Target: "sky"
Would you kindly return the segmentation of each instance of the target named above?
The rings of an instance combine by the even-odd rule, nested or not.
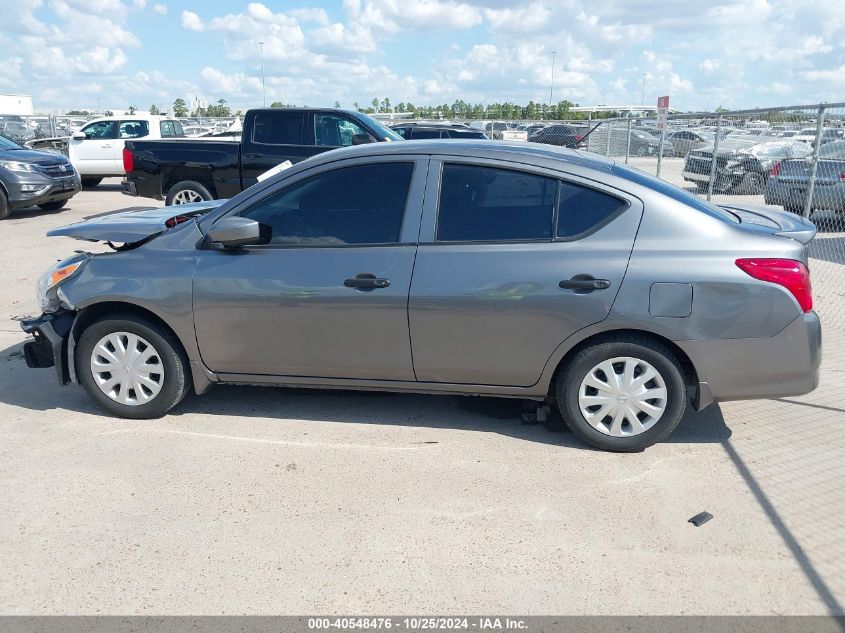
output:
[[[462,99],[473,103],[547,101],[554,82],[554,101],[566,99],[584,105],[641,103],[645,73],[645,102],[653,105],[659,95],[670,95],[673,109],[704,110],[845,101],[845,0],[529,0],[361,0],[245,2],[241,0],[4,0],[0,18],[0,93],[31,94],[36,112],[61,112],[71,109],[148,109],[151,103],[167,109],[175,98],[225,99],[235,110],[263,105],[261,65],[263,49],[266,101],[318,106],[369,104],[374,97],[419,105],[436,105]]]

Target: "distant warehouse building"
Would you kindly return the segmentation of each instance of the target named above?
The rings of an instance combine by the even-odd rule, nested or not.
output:
[[[29,95],[12,94],[0,93],[0,115],[4,114],[21,115],[33,115],[32,97]]]

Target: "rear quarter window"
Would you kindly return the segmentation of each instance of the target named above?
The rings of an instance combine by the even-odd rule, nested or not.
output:
[[[597,190],[566,182],[561,182],[558,206],[558,217],[556,231],[556,238],[573,238],[592,231],[610,221],[629,206],[627,201]]]

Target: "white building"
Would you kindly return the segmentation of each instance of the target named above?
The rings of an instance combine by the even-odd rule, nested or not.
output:
[[[190,110],[191,112],[195,111],[199,109],[206,109],[208,106],[208,100],[195,96],[190,103]]]
[[[32,97],[29,95],[24,95],[0,93],[0,114],[29,115],[33,115]]]

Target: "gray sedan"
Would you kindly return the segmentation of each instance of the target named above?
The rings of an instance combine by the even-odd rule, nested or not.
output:
[[[365,145],[328,152],[302,162],[227,201],[104,216],[50,232],[81,239],[108,241],[120,250],[110,254],[79,253],[50,268],[37,284],[44,314],[21,324],[35,338],[24,346],[28,365],[54,368],[61,383],[80,382],[97,403],[114,415],[129,418],[162,417],[193,389],[199,395],[218,383],[253,384],[497,396],[556,402],[565,423],[585,442],[605,450],[637,451],[669,436],[690,404],[697,410],[715,401],[803,394],[815,389],[820,358],[820,322],[813,311],[805,248],[816,232],[812,224],[790,214],[766,209],[711,206],[675,187],[620,164],[569,150],[536,144],[446,140]]]
[[[818,209],[830,209],[845,214],[845,141],[834,141],[821,146],[819,150],[811,206],[811,211]],[[800,160],[785,160],[772,167],[765,192],[765,202],[769,204],[780,205],[789,211],[800,213],[805,207],[813,168],[811,156]]]

